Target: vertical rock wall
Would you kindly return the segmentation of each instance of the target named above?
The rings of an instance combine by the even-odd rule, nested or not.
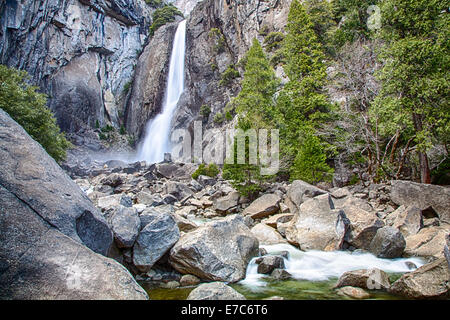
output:
[[[41,87],[43,91],[49,95],[49,105],[54,112],[62,129],[68,132],[78,132],[87,127],[93,127],[97,119],[102,126],[109,122],[118,128],[123,109],[123,104],[126,94],[124,90],[132,80],[135,65],[146,40],[152,9],[147,6],[143,0],[55,0],[23,1],[8,0],[0,2],[0,63],[30,72],[33,82]]]

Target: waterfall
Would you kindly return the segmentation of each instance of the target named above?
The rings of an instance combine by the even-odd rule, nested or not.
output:
[[[186,20],[183,20],[178,26],[175,36],[172,50],[165,98],[163,107],[161,113],[147,123],[144,140],[140,145],[138,151],[138,159],[146,161],[150,163],[154,163],[163,161],[165,153],[171,152],[170,147],[169,139],[172,119],[181,95],[184,90],[184,77],[185,49],[186,27]]]

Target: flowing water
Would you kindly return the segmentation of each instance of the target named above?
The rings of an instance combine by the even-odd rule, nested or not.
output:
[[[138,148],[138,160],[144,160],[150,163],[154,163],[163,161],[165,153],[171,152],[169,138],[172,120],[175,111],[179,100],[184,90],[185,54],[186,32],[186,20],[179,23],[174,40],[171,57],[165,98],[162,112],[153,119],[149,121],[146,127],[145,138]]]
[[[262,299],[274,296],[280,296],[286,299],[298,300],[331,299],[350,299],[337,294],[333,288],[337,280],[344,272],[353,270],[375,268],[381,269],[389,274],[391,282],[395,281],[402,274],[411,270],[407,267],[406,262],[413,262],[418,268],[425,263],[421,258],[380,259],[369,253],[353,253],[345,251],[324,252],[320,251],[311,251],[303,252],[288,244],[278,244],[276,245],[262,245],[261,247],[267,250],[268,254],[275,254],[287,251],[288,257],[285,261],[286,270],[292,275],[292,279],[282,281],[273,279],[266,275],[258,274],[257,269],[256,258],[252,259],[248,266],[245,279],[231,286],[242,294],[248,299]],[[151,299],[175,299],[184,300],[194,288],[165,289],[151,288],[142,283],[148,292]],[[370,291],[371,299],[397,299],[397,297],[381,291]]]

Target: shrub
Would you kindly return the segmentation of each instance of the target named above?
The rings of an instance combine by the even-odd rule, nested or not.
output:
[[[212,163],[207,166],[204,164],[200,164],[200,165],[196,171],[192,174],[192,178],[196,180],[200,175],[208,176],[213,178],[217,176],[220,172],[220,170],[216,164]]]
[[[154,8],[157,8],[162,6],[163,4],[164,6],[164,1],[162,0],[145,0],[146,4]]]
[[[200,109],[200,113],[204,119],[208,119],[211,112],[211,108],[207,105],[202,105]]]
[[[219,53],[223,52],[225,47],[225,38],[221,32],[220,29],[216,28],[211,28],[208,34],[210,36],[209,37],[213,39],[215,43],[213,48],[216,54]]]
[[[269,51],[271,51],[280,47],[282,42],[284,38],[284,34],[280,32],[271,32],[265,37],[264,42],[264,43]]]
[[[120,130],[119,131],[120,135],[125,135],[126,134],[126,130],[124,126],[125,125],[121,125]]]
[[[232,82],[232,81],[240,76],[239,71],[236,70],[234,65],[232,64],[228,66],[228,67],[221,76],[220,85],[225,86],[229,86]]]
[[[175,16],[179,16],[183,17],[183,15],[174,5],[170,4],[160,8],[156,9],[152,16],[153,20],[153,22],[151,26],[150,27],[149,33],[151,38],[157,30],[162,26],[170,22],[176,21],[175,20]]]
[[[224,115],[221,113],[219,112],[215,114],[214,119],[213,118],[214,123],[218,124],[222,124],[224,120]]]
[[[47,101],[47,95],[37,92],[37,87],[26,84],[30,76],[24,71],[19,71],[15,69],[0,65],[0,108],[6,112],[18,123],[22,126],[33,139],[40,143],[47,153],[51,156],[58,162],[64,161],[66,154],[66,150],[72,145],[66,139],[64,133],[61,132],[51,111],[46,105]]]
[[[129,91],[131,87],[132,83],[131,79],[129,82],[128,80],[127,84],[126,82],[123,88],[123,93],[124,95],[128,94]]]

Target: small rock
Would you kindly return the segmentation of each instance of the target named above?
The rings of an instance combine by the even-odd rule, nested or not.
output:
[[[273,270],[271,274],[271,277],[277,280],[286,280],[291,278],[292,276],[290,273],[283,269],[281,269],[277,268]]]
[[[360,288],[348,286],[343,287],[336,290],[337,294],[347,296],[356,299],[368,299],[370,296],[370,294],[364,290]]]
[[[278,268],[281,269],[285,269],[284,259],[280,256],[268,255],[259,258],[255,261],[258,265],[257,272],[261,274],[267,274],[271,273],[274,269]]]
[[[364,269],[345,272],[338,280],[337,285],[336,283],[335,288],[339,288],[347,286],[356,287],[372,290],[385,290],[389,288],[390,284],[388,276],[385,272],[376,268],[371,269]]]
[[[221,282],[214,282],[202,284],[193,290],[188,296],[187,300],[247,300],[244,296],[232,288],[228,286]]]
[[[163,281],[160,285],[161,288],[170,289],[175,289],[179,287],[180,287],[180,283],[176,281],[170,281],[166,283],[164,282]]]
[[[190,286],[195,286],[199,284],[200,283],[200,279],[197,277],[193,275],[183,275],[180,280],[181,287],[182,285],[183,287]]]

